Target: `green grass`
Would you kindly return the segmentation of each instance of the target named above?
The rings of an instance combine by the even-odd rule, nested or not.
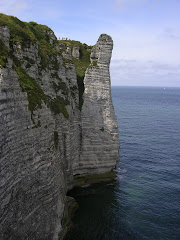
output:
[[[12,16],[8,16],[4,14],[1,13],[0,16],[0,26],[8,26],[8,27],[10,31],[10,45],[11,45],[17,42],[20,42],[24,47],[29,46],[32,41],[35,41],[35,37],[32,33],[28,26],[28,24],[21,21],[17,18]]]
[[[22,69],[19,61],[14,57],[13,58],[14,61],[13,66],[16,71],[18,75],[18,79],[21,87],[23,91],[27,92],[28,102],[29,102],[28,107],[31,112],[32,119],[33,121],[33,112],[39,108],[42,108],[42,102],[44,102],[51,110],[53,112],[56,114],[62,113],[66,118],[69,118],[69,115],[65,106],[69,104],[68,98],[67,94],[65,100],[57,95],[56,98],[52,98],[45,94],[44,92],[38,83],[31,77],[26,73],[24,69]]]
[[[70,59],[68,59],[63,57],[63,62],[66,64],[72,64],[74,62]]]
[[[66,106],[67,104],[68,106],[69,102],[66,98],[65,100],[59,96],[56,96],[56,98],[52,99],[48,102],[48,106],[50,107],[51,111],[52,111],[56,114],[62,113],[64,116],[64,117],[68,119],[69,117],[69,115],[67,111]]]
[[[26,73],[24,69],[22,69],[19,61],[13,56],[13,67],[16,71],[18,75],[18,79],[21,87],[23,91],[27,93],[28,101],[29,102],[28,107],[32,114],[33,116],[33,112],[38,108],[42,108],[42,102],[43,100],[46,104],[48,100],[48,98],[44,92],[36,81]]]
[[[57,51],[54,45],[51,45],[49,41],[49,37],[46,33],[46,31],[51,31],[51,29],[44,25],[41,25],[33,22],[27,23],[21,21],[15,17],[2,14],[0,14],[0,26],[8,26],[10,33],[10,51],[4,44],[0,38],[0,67],[6,67],[7,59],[9,56],[13,61],[13,69],[17,72],[20,85],[23,91],[27,93],[27,98],[29,103],[28,107],[31,113],[32,120],[34,123],[33,117],[34,111],[42,107],[43,102],[56,114],[62,113],[66,118],[70,117],[65,106],[69,104],[68,97],[68,90],[65,83],[61,82],[61,80],[57,74],[53,76],[58,78],[60,82],[56,85],[54,81],[54,88],[55,92],[61,89],[63,94],[65,95],[65,99],[57,96],[53,99],[44,93],[44,92],[36,80],[29,76],[21,66],[21,61],[16,58],[13,54],[13,45],[18,42],[21,43],[22,47],[29,47],[31,43],[37,42],[39,47],[39,54],[41,58],[41,69],[46,67],[49,65],[49,59],[53,59],[50,62],[53,66],[53,70],[58,70],[59,67],[57,62],[56,55]],[[29,68],[32,64],[36,64],[34,60],[27,57],[23,57],[27,62],[26,67]],[[57,43],[56,39],[53,43]],[[40,126],[39,122],[37,126]]]
[[[57,40],[54,40],[54,44],[52,46],[49,41],[49,35],[45,32],[49,31],[53,31],[50,28],[45,25],[38,24],[34,22],[28,22],[30,23],[20,21],[18,18],[0,13],[0,26],[8,26],[8,27],[10,31],[10,45],[11,49],[13,49],[13,45],[17,43],[21,44],[22,48],[29,47],[31,43],[33,43],[37,42],[39,49],[39,55],[41,58],[41,68],[44,69],[49,65],[49,61],[54,55],[58,53],[58,52],[55,46],[55,43],[57,43]]]
[[[8,49],[1,39],[0,40],[0,67],[6,67],[7,59],[9,57],[9,53]]]
[[[89,46],[78,41],[68,40],[58,40],[60,43],[69,44],[72,46],[72,51],[74,46],[79,46],[80,50],[80,59],[75,59],[77,58],[72,57],[72,62],[74,63],[76,71],[78,88],[79,94],[79,108],[81,111],[83,103],[84,84],[84,80],[85,72],[88,67],[90,64],[90,55],[92,47],[93,46]]]
[[[62,94],[65,94],[63,95],[68,96],[68,89],[65,83],[61,81],[63,80],[59,79],[58,83],[53,82],[55,81],[52,82],[52,86],[54,90],[56,93],[60,90],[61,90]]]

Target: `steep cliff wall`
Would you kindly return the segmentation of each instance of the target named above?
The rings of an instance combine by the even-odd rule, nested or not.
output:
[[[91,63],[87,69],[85,74],[84,83],[85,87],[83,97],[83,104],[81,114],[81,136],[82,134],[81,145],[80,158],[77,165],[73,164],[73,169],[74,174],[100,173],[110,171],[117,163],[119,159],[119,143],[118,128],[113,106],[112,104],[110,80],[109,68],[110,60],[112,52],[113,44],[111,37],[107,35],[103,34],[99,38],[97,43],[92,49],[90,57]]]
[[[15,18],[0,14],[0,150],[0,203],[0,239],[57,239],[63,228],[63,221],[64,210],[67,200],[66,193],[74,184],[73,176],[77,174],[90,174],[109,171],[114,168],[119,158],[119,145],[117,124],[111,100],[109,69],[109,65],[113,43],[110,37],[106,35],[101,35],[96,45],[92,48],[75,41],[58,41],[50,28],[34,23],[24,23]]]

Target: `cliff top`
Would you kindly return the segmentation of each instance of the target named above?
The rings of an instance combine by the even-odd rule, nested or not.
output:
[[[81,109],[83,102],[84,82],[83,82],[86,70],[89,66],[96,67],[98,62],[109,62],[111,54],[111,50],[106,45],[111,45],[112,41],[111,37],[105,34],[100,35],[98,42],[94,47],[78,41],[70,40],[57,40],[57,39],[53,31],[45,25],[38,24],[35,22],[24,22],[13,16],[10,16],[0,13],[0,68],[5,68],[8,63],[8,59],[12,59],[13,67],[17,73],[20,84],[23,90],[28,93],[29,108],[32,113],[37,107],[41,107],[42,101],[48,104],[54,112],[63,112],[64,116],[69,117],[64,105],[68,105],[67,96],[63,103],[51,102],[49,104],[49,98],[44,93],[41,87],[38,83],[38,79],[29,76],[25,70],[29,69],[38,63],[38,71],[41,76],[42,70],[47,72],[51,69],[56,72],[52,76],[58,76],[59,65],[63,64],[65,68],[70,66],[73,62],[75,66],[79,95],[79,109]],[[27,54],[23,55],[22,52],[28,52],[32,47],[37,54],[35,58]],[[56,89],[62,88],[63,93],[68,93],[64,82],[59,86],[53,85]],[[58,59],[62,59],[60,64]]]
[[[11,34],[10,35],[10,40],[13,42],[19,42],[25,45],[27,45],[34,41],[42,39],[46,36],[46,39],[48,39],[48,34],[44,34],[48,32],[52,32],[52,31],[48,26],[35,23],[36,22],[29,22],[29,23],[21,21],[17,18],[13,16],[10,16],[0,13],[0,27],[4,26],[8,26],[9,29]]]
[[[71,50],[73,50],[74,47],[78,47],[79,51],[79,59],[78,59],[74,57],[72,59],[73,63],[75,64],[77,76],[82,77],[84,77],[85,71],[89,65],[90,63],[90,55],[92,47],[93,46],[88,46],[87,44],[79,42],[80,41],[68,40],[59,40],[57,41],[61,44],[69,45],[71,46]]]
[[[78,46],[80,50],[80,61],[76,61],[76,59],[73,59],[73,62],[77,68],[76,67],[78,76],[83,76],[86,69],[90,63],[89,56],[90,58],[90,51],[92,47],[87,45],[88,44],[83,44],[78,41],[68,40],[57,40],[57,39],[53,32],[48,26],[39,24],[35,22],[23,22],[14,16],[10,16],[0,13],[0,28],[8,27],[7,31],[9,32],[9,39],[10,48],[13,48],[13,44],[21,44],[22,48],[28,47],[33,43],[38,43],[40,58],[41,56],[41,62],[42,68],[47,67],[49,57],[55,54],[61,54],[63,51],[59,52],[56,45],[60,44],[64,44],[65,46],[70,45],[73,47]],[[0,42],[3,49],[0,50],[1,55],[0,64],[1,66],[5,66],[5,58],[7,55],[7,50],[4,45],[1,39]],[[4,59],[1,58],[4,56]],[[66,49],[61,49],[64,50]]]

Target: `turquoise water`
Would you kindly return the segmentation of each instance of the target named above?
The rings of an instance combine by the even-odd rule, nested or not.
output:
[[[123,87],[112,87],[112,93],[113,103],[118,121],[121,146],[120,153],[120,162],[117,167],[117,179],[107,183],[97,184],[74,191],[73,195],[76,199],[80,207],[73,219],[75,228],[69,239],[76,240],[130,240],[135,239],[139,240],[143,239],[152,240],[176,240],[180,239],[180,181],[179,177],[180,173],[180,88],[167,88]]]

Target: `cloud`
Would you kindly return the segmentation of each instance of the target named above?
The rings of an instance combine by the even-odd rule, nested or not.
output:
[[[142,61],[130,59],[129,60],[121,59],[119,60],[113,60],[111,64],[111,73],[112,85],[143,86],[173,86],[180,87],[180,64],[171,64],[159,62],[151,61]]]
[[[180,34],[176,32],[178,31],[173,28],[169,28],[171,27],[167,28],[163,31],[162,36],[163,37],[164,37],[174,40],[179,40],[180,38]]]
[[[6,14],[16,14],[24,10],[28,7],[27,1],[23,0],[10,0],[6,1],[2,1],[0,2],[0,6],[1,12],[5,13]]]
[[[143,4],[147,3],[148,0],[116,0],[116,6],[121,10],[131,5],[135,5],[134,4],[136,5]]]
[[[110,34],[114,40],[113,59],[133,59],[145,61],[149,61],[150,60],[158,62],[162,62],[166,63],[167,62],[175,64],[180,64],[180,57],[179,53],[180,49],[180,31],[176,27],[172,28],[167,28],[159,26],[155,26],[152,28],[138,27],[134,25],[130,24],[123,27],[117,27],[118,31],[116,32],[112,30]]]

